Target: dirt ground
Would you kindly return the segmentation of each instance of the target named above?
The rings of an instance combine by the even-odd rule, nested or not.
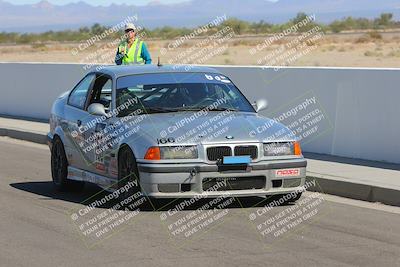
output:
[[[293,66],[321,66],[344,67],[400,67],[400,31],[373,35],[365,33],[325,34],[312,42],[303,42],[304,45],[293,52],[289,47],[298,36],[287,37],[271,43],[266,46],[262,46],[270,36],[236,36],[221,41],[204,39],[195,39],[187,40],[175,48],[176,40],[146,40],[154,62],[160,57],[163,64],[180,64],[185,63],[223,65],[243,65],[278,66],[286,65]],[[96,43],[85,48],[85,43],[54,43],[19,45],[0,45],[0,62],[60,62],[94,64],[112,64],[116,50],[116,45],[109,41]]]

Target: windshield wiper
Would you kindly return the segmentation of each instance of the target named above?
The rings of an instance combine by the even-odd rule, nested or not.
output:
[[[215,108],[211,109],[208,110],[212,111],[240,111],[238,109],[228,108]]]
[[[179,111],[199,111],[203,110],[214,111],[240,111],[236,109],[226,108],[217,108],[209,109],[207,105],[206,107],[184,107],[179,109]]]
[[[143,108],[132,110],[127,109],[122,111],[119,113],[119,117],[124,117],[133,114],[138,110],[141,110],[142,115],[143,114],[148,113],[146,114],[158,113],[162,113],[177,112],[177,110],[173,109],[162,108],[150,107],[147,107]]]
[[[179,109],[171,108],[163,108],[159,107],[161,108],[155,107],[144,107],[144,111],[148,113],[163,113],[176,112],[180,111]]]
[[[209,107],[197,107],[193,108],[189,107],[190,108],[184,108],[185,112],[186,110],[189,111],[198,111],[202,110],[215,111],[239,111],[238,109],[230,108],[214,108],[210,109]]]
[[[174,108],[154,107],[144,107],[145,112],[150,113],[166,113],[173,112],[192,111],[199,111],[203,110],[214,111],[239,111],[238,109],[226,108],[218,108],[208,109],[208,107],[184,107]]]

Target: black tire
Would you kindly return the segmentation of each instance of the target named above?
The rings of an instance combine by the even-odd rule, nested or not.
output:
[[[51,169],[53,184],[58,191],[78,191],[82,190],[84,186],[84,182],[69,180],[67,179],[68,171],[68,163],[62,141],[57,137],[55,137],[52,147],[51,154]]]
[[[302,195],[302,192],[298,192],[294,198],[287,199],[287,201],[284,201],[283,204],[284,205],[292,203],[294,203],[298,200],[299,200]],[[278,200],[282,198],[287,195],[291,196],[291,194],[279,194],[281,195],[276,195],[272,198],[275,200]],[[267,197],[268,199],[268,196]]]
[[[133,182],[137,183],[137,186],[129,187],[129,191],[121,193],[121,197],[124,198],[131,196],[131,195],[141,191],[140,184],[139,174],[137,166],[136,159],[132,151],[128,146],[123,146],[118,154],[118,189],[125,187],[129,182]]]
[[[294,197],[294,198],[290,200],[290,202],[294,202],[293,203],[300,199],[302,195],[302,192],[298,192],[300,193],[297,193],[296,197]]]

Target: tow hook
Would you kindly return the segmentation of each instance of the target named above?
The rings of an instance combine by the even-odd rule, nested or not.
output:
[[[197,172],[196,168],[194,168],[190,171],[190,175],[193,177],[196,176]]]

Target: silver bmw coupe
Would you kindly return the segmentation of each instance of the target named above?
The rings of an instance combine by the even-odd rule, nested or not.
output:
[[[262,116],[258,112],[266,107],[266,101],[260,100],[251,104],[227,76],[212,68],[188,66],[165,66],[147,65],[143,66],[112,66],[88,73],[73,89],[61,95],[53,104],[50,121],[50,131],[48,135],[48,143],[51,150],[51,167],[53,182],[57,189],[62,190],[81,188],[85,182],[94,183],[109,191],[132,189],[152,198],[191,198],[197,196],[213,198],[225,194],[238,197],[294,194],[293,202],[300,197],[305,181],[307,161],[303,158],[300,146],[292,132],[282,124]]]

